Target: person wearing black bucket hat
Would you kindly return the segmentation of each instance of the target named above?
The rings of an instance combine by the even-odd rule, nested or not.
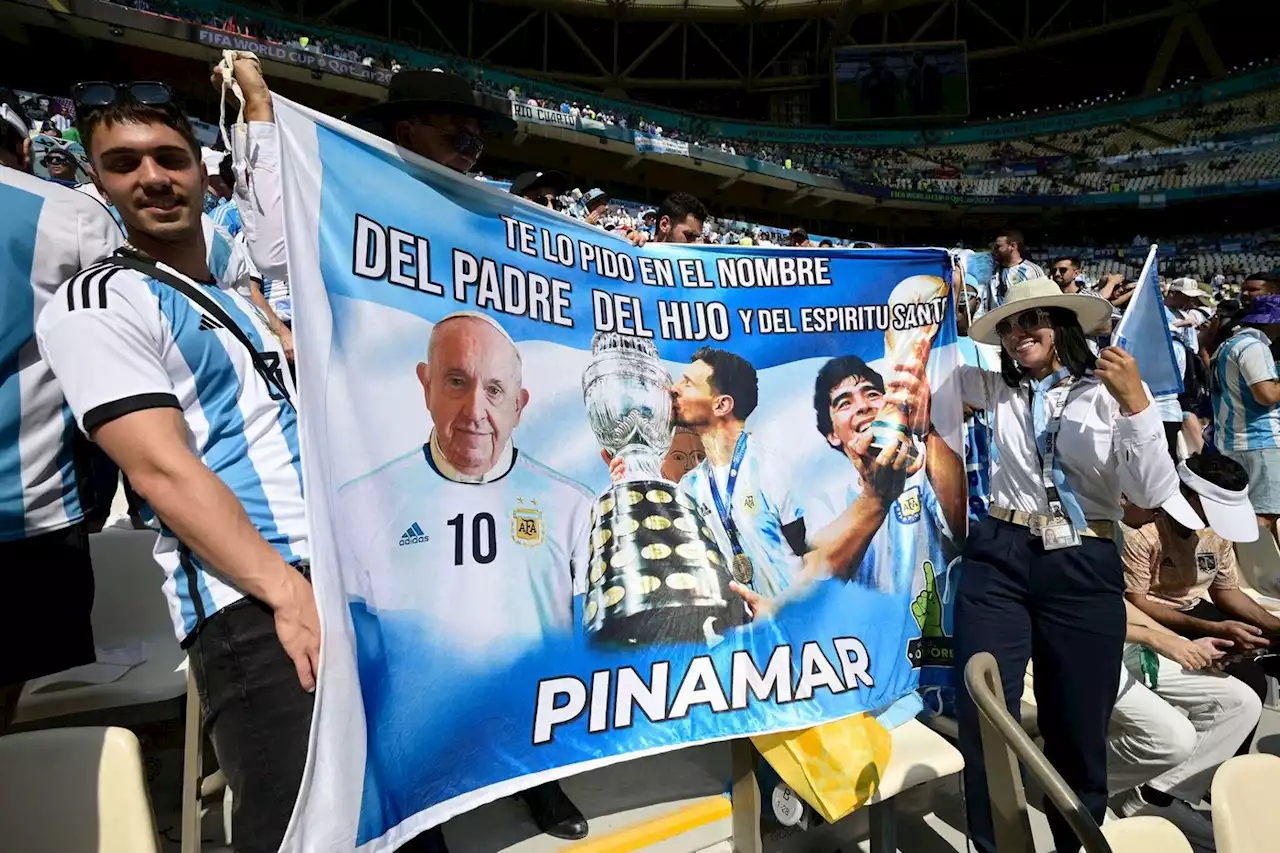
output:
[[[361,108],[345,117],[346,121],[450,169],[467,174],[474,167],[483,151],[485,136],[515,130],[508,103],[503,99],[473,91],[466,78],[443,71],[404,69],[392,77],[386,101]],[[265,278],[287,278],[284,244],[283,207],[279,165],[279,146],[271,97],[257,58],[241,51],[230,72],[244,97],[244,116],[249,125],[246,149],[236,153],[236,169],[251,169],[255,180],[237,182],[242,222],[253,261]],[[212,82],[220,93],[228,72],[223,62],[214,68]]]
[[[546,171],[528,171],[517,176],[510,186],[510,193],[541,205],[554,209],[556,208],[555,199],[568,189],[569,181],[565,175],[557,171],[548,170]]]
[[[474,91],[466,78],[446,72],[406,69],[392,77],[387,101],[362,108],[346,116],[345,120],[436,162],[464,173],[473,168],[484,148],[483,134],[511,132],[516,126],[507,103],[498,98]]]

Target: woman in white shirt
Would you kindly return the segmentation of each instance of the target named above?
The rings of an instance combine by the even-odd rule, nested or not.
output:
[[[1093,356],[1083,330],[1095,328],[1111,311],[1107,302],[1081,294],[1063,294],[1051,280],[1041,278],[1011,284],[1004,304],[971,322],[970,337],[976,341],[1002,346],[1000,372],[965,365],[958,371],[964,403],[992,415],[995,447],[990,516],[972,527],[964,552],[955,609],[955,650],[958,675],[973,655],[985,650],[997,657],[1010,712],[1018,716],[1026,662],[1034,660],[1038,718],[1048,758],[1100,824],[1104,816],[1107,793],[1107,728],[1116,695],[1126,627],[1123,570],[1114,533],[1122,515],[1121,494],[1142,507],[1160,506],[1178,488],[1160,419],[1131,355],[1114,347]],[[957,694],[970,832],[979,852],[993,853],[995,848],[976,709],[966,690]],[[1075,851],[1080,844],[1062,818],[1051,810],[1050,821],[1058,851]]]

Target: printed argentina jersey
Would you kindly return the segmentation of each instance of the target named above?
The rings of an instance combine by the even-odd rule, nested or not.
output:
[[[485,483],[457,482],[442,475],[427,444],[343,486],[339,491],[339,512],[352,521],[336,532],[345,588],[357,592],[372,613],[403,612],[426,620],[425,635],[444,645],[441,654],[466,661],[468,667],[499,668],[540,645],[547,636],[574,631],[574,597],[585,592],[589,547],[591,495],[586,488],[516,450],[504,473]]]
[[[732,498],[731,516],[738,532],[740,546],[752,562],[753,577],[749,587],[767,597],[775,597],[787,588],[801,569],[802,562],[784,536],[783,528],[805,515],[782,466],[755,437],[749,436]],[[727,558],[734,553],[730,539],[719,517],[708,478],[714,475],[722,498],[727,499],[726,483],[730,466],[714,467],[705,459],[680,480],[680,489],[694,501],[713,532],[722,552]]]
[[[65,528],[83,518],[71,449],[75,426],[60,385],[39,352],[35,336],[36,321],[63,282],[80,270],[106,257],[122,243],[123,235],[103,207],[82,194],[23,172],[0,166],[0,329],[0,541],[12,541]]]
[[[908,593],[925,560],[931,561],[939,577],[958,552],[924,467],[907,479],[902,492],[873,538],[854,577],[856,583],[882,591]],[[810,537],[834,520],[855,502],[862,490],[861,479],[852,465],[846,461],[849,476],[846,483],[811,501],[806,514],[806,533]]]
[[[1255,329],[1241,329],[1223,344],[1215,355],[1212,366],[1214,377],[1212,399],[1215,417],[1215,441],[1219,450],[1234,452],[1280,447],[1280,408],[1266,406],[1257,402],[1250,389],[1253,384],[1278,378],[1276,365],[1270,349],[1270,342],[1263,333]]]
[[[66,397],[83,431],[92,437],[95,429],[114,419],[146,408],[179,408],[185,419],[191,450],[230,488],[263,538],[291,565],[309,558],[295,412],[290,404],[255,371],[249,351],[217,318],[207,314],[168,284],[107,262],[87,269],[66,282],[41,317],[36,331],[41,351],[63,382]],[[185,645],[205,619],[244,596],[161,526],[154,554],[167,576],[164,583],[177,636]],[[234,291],[231,281],[194,282],[275,366],[276,381],[289,385],[282,349],[257,310]]]

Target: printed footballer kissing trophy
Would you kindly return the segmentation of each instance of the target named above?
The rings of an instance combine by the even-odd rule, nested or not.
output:
[[[940,323],[930,323],[899,330],[890,327],[885,333],[884,377],[886,385],[892,381],[893,367],[918,359],[927,363],[934,336],[939,329]],[[871,447],[875,452],[905,440],[910,443],[909,464],[913,466],[920,453],[911,436],[911,426],[908,421],[910,407],[906,399],[890,391],[885,396],[883,405],[870,427],[872,437]],[[891,318],[895,318],[896,305],[910,305],[907,314],[927,310],[926,306],[937,304],[936,300],[946,297],[949,291],[946,281],[940,277],[920,275],[904,279],[891,292],[888,302]]]
[[[625,476],[596,499],[593,506],[588,590],[584,607],[584,627],[594,642],[615,645],[705,641],[714,645],[728,628],[746,622],[745,606],[729,588],[730,575],[726,561],[696,506],[680,492],[675,483],[661,476],[661,466],[674,434],[671,380],[650,340],[611,333],[595,333],[592,342],[592,361],[583,374],[583,392],[590,425],[602,447],[625,462]]]

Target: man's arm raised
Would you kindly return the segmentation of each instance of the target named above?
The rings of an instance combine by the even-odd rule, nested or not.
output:
[[[260,273],[268,279],[287,279],[282,182],[280,167],[280,146],[270,93],[256,59],[237,58],[233,66],[234,78],[244,96],[244,113],[248,128],[247,140],[233,139],[234,168],[237,174],[236,191],[243,230],[252,260]],[[214,69],[211,79],[215,89],[221,94],[224,70],[219,66]]]

